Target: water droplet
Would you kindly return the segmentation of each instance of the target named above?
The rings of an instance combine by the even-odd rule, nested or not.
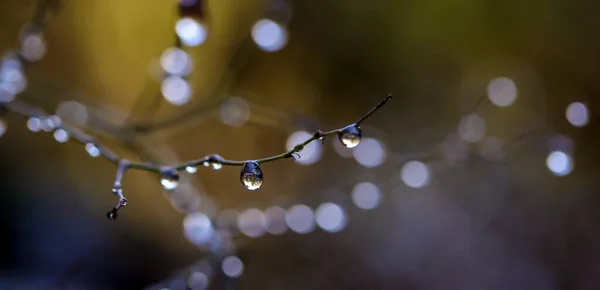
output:
[[[179,184],[179,176],[176,170],[172,169],[174,170],[170,170],[163,172],[163,175],[161,179],[161,183],[163,186],[165,190],[173,190],[177,188]]]
[[[123,197],[122,192],[121,186],[117,184],[112,188],[113,193],[119,196],[119,200],[116,206],[107,213],[107,218],[110,220],[116,220],[117,216],[118,216],[117,213],[120,208],[126,206],[127,204],[127,199]]]
[[[186,168],[186,172],[190,173],[188,174],[193,174],[197,172],[197,168],[193,166],[187,166]]]
[[[128,201],[126,198],[122,197],[119,199],[118,206],[119,207],[123,207],[127,205]]]
[[[240,179],[245,188],[252,191],[256,190],[260,188],[263,182],[263,173],[258,163],[253,161],[248,161],[243,164],[240,176]]]
[[[209,167],[209,166],[212,167],[213,170],[218,170],[222,168],[223,166],[224,158],[217,154],[213,154],[208,157],[206,162],[204,162],[204,166]]]
[[[223,166],[223,164],[219,162],[212,162],[211,165],[213,170],[220,170]]]
[[[348,148],[353,148],[357,146],[360,142],[361,140],[361,131],[359,126],[354,124],[346,127],[341,130],[338,134],[339,139],[343,145],[347,147]]]
[[[114,185],[112,189],[112,193],[120,198],[123,196],[123,191],[120,185],[119,184],[115,184],[117,185]]]
[[[208,167],[210,166],[210,163],[209,162],[205,162],[204,161],[203,166]]]
[[[114,207],[112,210],[107,213],[107,218],[110,220],[116,220],[116,219],[118,215],[117,216],[117,211]]]
[[[98,147],[95,144],[91,143],[87,143],[85,147],[85,148],[89,155],[93,157],[97,157],[100,155],[100,151]]]

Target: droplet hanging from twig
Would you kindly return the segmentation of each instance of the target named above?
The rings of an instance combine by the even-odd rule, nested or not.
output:
[[[347,147],[348,148],[353,148],[359,145],[359,144],[361,140],[361,131],[359,126],[355,124],[353,124],[343,128],[338,134],[339,139],[343,145]]]
[[[245,188],[252,191],[257,190],[260,188],[263,182],[263,173],[258,163],[254,161],[246,161],[243,165],[241,170],[240,179]]]
[[[179,184],[179,175],[177,171],[173,169],[171,170],[167,170],[162,173],[161,182],[162,185],[165,190],[173,190],[177,188]]]

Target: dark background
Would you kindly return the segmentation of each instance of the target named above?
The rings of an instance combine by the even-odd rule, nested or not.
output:
[[[148,77],[148,65],[173,43],[173,26],[178,17],[176,1],[89,1],[61,0],[46,28],[47,55],[28,69],[28,88],[18,98],[53,112],[60,102],[74,100],[92,108],[99,118],[95,126],[104,136],[106,144],[124,156],[170,164],[215,153],[237,161],[282,153],[288,135],[297,130],[333,129],[354,121],[390,92],[395,99],[365,123],[363,135],[382,140],[388,153],[385,164],[371,169],[336,154],[331,145],[335,138],[327,139],[322,160],[308,167],[285,160],[263,166],[266,182],[258,193],[244,190],[238,180],[239,168],[227,167],[217,172],[202,168],[191,180],[202,197],[201,210],[212,213],[230,207],[238,210],[304,203],[314,208],[326,200],[344,204],[349,220],[347,228],[336,235],[317,230],[309,234],[266,235],[257,239],[240,236],[235,241],[246,270],[238,280],[215,275],[211,288],[266,289],[600,289],[600,196],[598,190],[598,127],[600,64],[600,21],[594,1],[511,0],[417,1],[299,1],[290,4],[294,15],[288,25],[289,43],[283,50],[269,54],[258,49],[249,37],[252,24],[265,15],[269,4],[263,1],[209,1],[205,3],[211,31],[206,44],[187,50],[194,59],[192,102],[177,108],[160,97],[160,84]],[[207,256],[207,252],[188,242],[181,229],[185,215],[177,211],[165,197],[156,175],[132,170],[124,179],[124,189],[130,202],[116,222],[106,221],[105,213],[116,201],[110,193],[116,167],[104,160],[90,158],[79,143],[57,144],[49,133],[29,133],[22,118],[10,113],[4,118],[9,129],[0,140],[0,228],[4,246],[0,247],[0,289],[139,289],[163,281]],[[505,143],[503,159],[490,161],[478,155],[475,144],[458,162],[449,162],[440,149],[445,139],[454,133],[461,117],[474,110],[488,121],[486,135],[501,137]],[[0,2],[0,50],[14,49],[34,0],[4,0]],[[573,139],[574,172],[557,178],[544,165],[557,133]],[[520,92],[516,104],[502,110],[486,100],[479,104],[489,80],[502,75],[514,80]],[[221,100],[231,96],[241,96],[252,104],[250,122],[239,128],[222,124],[216,111]],[[403,185],[398,175],[404,162],[424,155],[433,171],[430,184],[416,190]],[[382,204],[372,212],[354,208],[349,197],[353,184],[364,180],[378,184],[383,192]],[[586,103],[592,118],[584,128],[573,128],[564,117],[567,105],[576,100]],[[191,111],[188,117],[148,134],[130,131],[132,124],[156,124]]]

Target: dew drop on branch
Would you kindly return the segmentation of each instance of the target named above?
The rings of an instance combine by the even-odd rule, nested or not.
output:
[[[161,183],[162,185],[165,190],[173,190],[177,188],[179,184],[179,176],[176,170],[171,170],[163,172],[161,179]]]
[[[220,170],[223,166],[223,164],[219,162],[211,162],[211,165],[212,169],[216,171],[216,170]]]
[[[100,151],[98,147],[95,144],[91,143],[87,143],[85,146],[85,148],[88,153],[91,157],[97,157],[100,155]]]
[[[361,131],[359,126],[355,124],[346,127],[341,130],[338,134],[339,139],[344,146],[348,148],[352,148],[357,147],[361,140]]]
[[[263,173],[258,163],[253,161],[244,162],[240,175],[240,179],[245,188],[252,191],[257,190],[260,188],[263,182]]]

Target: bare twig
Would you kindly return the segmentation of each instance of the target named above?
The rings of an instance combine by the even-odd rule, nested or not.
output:
[[[385,105],[392,97],[392,96],[390,93],[389,95],[374,107],[360,119],[354,124],[359,125],[361,123],[369,117],[379,109]]]
[[[123,172],[129,169],[139,170],[157,173],[161,174],[169,170],[183,171],[188,167],[195,167],[200,165],[216,163],[226,166],[241,166],[248,161],[253,161],[260,164],[271,162],[282,159],[293,158],[295,154],[301,152],[307,145],[316,140],[340,133],[346,126],[336,129],[324,132],[320,130],[316,131],[310,138],[301,143],[294,146],[292,150],[273,156],[251,160],[232,160],[226,159],[216,154],[209,155],[199,159],[191,160],[175,166],[165,166],[158,164],[148,162],[134,161],[122,158],[113,151],[99,143],[96,138],[88,134],[77,128],[64,123],[60,123],[55,125],[54,129],[61,129],[67,132],[71,138],[82,144],[86,144],[90,143],[97,147],[100,155],[110,162],[118,166],[120,170],[114,185],[120,184]],[[41,109],[18,100],[3,105],[7,110],[23,117],[34,117],[43,120],[52,117]],[[393,96],[389,95],[355,123],[349,125],[357,125],[365,120],[384,105]]]

